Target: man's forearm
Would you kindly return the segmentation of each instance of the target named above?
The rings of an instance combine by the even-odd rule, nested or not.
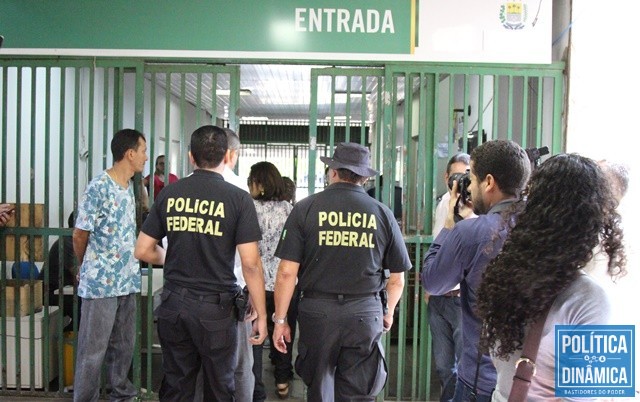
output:
[[[73,247],[76,258],[79,266],[82,266],[83,261],[87,246],[89,238],[90,232],[85,231],[80,229],[74,229],[73,234]]]
[[[393,314],[393,312],[397,304],[401,297],[404,287],[405,282],[404,273],[392,273],[387,283],[386,288],[388,296],[388,300],[389,314]]]
[[[243,263],[243,274],[250,296],[252,305],[259,317],[266,317],[266,308],[265,293],[264,276],[261,261],[258,257],[258,261],[250,266],[245,266]]]
[[[287,316],[289,305],[295,289],[298,268],[300,264],[290,261],[282,260],[279,266],[277,274],[274,293],[275,313],[276,318],[281,319]]]

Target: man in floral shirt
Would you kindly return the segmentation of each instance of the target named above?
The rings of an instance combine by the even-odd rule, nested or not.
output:
[[[114,164],[91,181],[87,187],[79,205],[73,236],[74,251],[80,264],[78,294],[82,299],[81,320],[79,329],[77,359],[74,386],[74,401],[97,401],[99,396],[101,367],[106,354],[108,385],[111,389],[111,400],[126,401],[133,400],[138,392],[128,378],[135,342],[136,293],[140,292],[141,282],[138,260],[134,256],[136,237],[135,206],[132,177],[135,173],[142,172],[147,159],[145,138],[140,132],[127,128],[114,134],[111,145]]]

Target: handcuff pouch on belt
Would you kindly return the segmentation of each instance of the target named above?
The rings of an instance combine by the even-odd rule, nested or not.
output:
[[[245,316],[249,305],[249,294],[248,289],[245,285],[245,287],[237,291],[234,298],[234,308],[237,320],[240,321],[244,321]]]

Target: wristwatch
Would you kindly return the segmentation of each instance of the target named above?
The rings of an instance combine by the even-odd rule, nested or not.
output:
[[[275,311],[272,315],[272,322],[276,324],[285,324],[287,321],[287,317],[285,316],[284,318],[280,319],[276,318]]]

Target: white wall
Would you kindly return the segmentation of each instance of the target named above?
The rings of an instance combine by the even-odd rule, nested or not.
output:
[[[640,201],[640,184],[638,178],[640,171],[640,132],[635,121],[639,108],[638,95],[640,91],[640,83],[637,77],[637,61],[638,54],[636,40],[640,35],[638,20],[640,13],[640,3],[632,0],[624,0],[613,3],[574,1],[573,6],[570,58],[570,78],[569,82],[567,150],[597,159],[603,158],[626,163],[630,168],[630,189],[620,208],[623,218],[628,257],[628,276],[621,279],[611,292],[616,322],[636,325],[636,346],[640,340],[640,318],[635,307],[640,303],[640,274],[639,270],[640,231],[638,227],[639,215],[637,206]],[[636,354],[636,362],[640,361],[640,354]],[[636,385],[640,377],[636,374]]]

